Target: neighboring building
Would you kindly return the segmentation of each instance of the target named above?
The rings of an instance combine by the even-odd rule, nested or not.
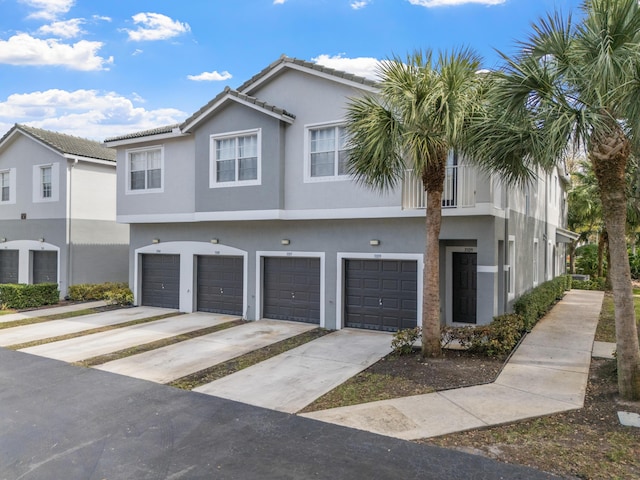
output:
[[[68,285],[109,281],[127,281],[128,269],[128,226],[116,224],[116,176],[115,151],[97,142],[23,125],[16,124],[0,140],[0,283],[58,283],[62,298],[67,294]]]
[[[265,317],[316,323],[331,330],[347,327],[387,330],[415,326],[421,315],[423,256],[425,240],[424,193],[409,171],[402,188],[384,195],[364,188],[345,174],[344,108],[348,98],[377,91],[374,81],[284,56],[235,90],[227,88],[183,123],[105,140],[118,151],[118,221],[131,225],[130,282],[137,304],[177,308],[186,312],[200,310],[236,314],[252,320]],[[452,154],[444,192],[442,233],[440,242],[442,321],[458,325],[489,323],[494,315],[508,311],[514,298],[536,284],[563,272],[566,206],[562,177],[556,173],[544,175],[526,191],[504,189],[498,179],[486,177]]]

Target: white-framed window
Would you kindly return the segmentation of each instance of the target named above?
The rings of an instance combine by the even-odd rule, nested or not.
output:
[[[533,262],[532,266],[533,274],[533,279],[532,279],[534,287],[538,285],[539,281],[539,242],[538,238],[534,238],[533,242]]]
[[[261,129],[212,135],[210,149],[210,188],[219,187],[257,185],[261,184]]]
[[[11,169],[0,171],[0,204],[8,204],[15,203],[15,168]]]
[[[510,299],[515,297],[515,286],[516,280],[515,271],[516,261],[515,240],[515,236],[509,236],[508,245],[508,250],[509,266],[507,280],[508,284],[507,287],[508,296]]]
[[[53,163],[51,164],[35,165],[33,168],[33,202],[37,203],[46,202],[54,202],[59,200],[59,163]]]
[[[127,193],[139,193],[162,192],[164,187],[164,148],[160,146],[151,147],[127,150]]]
[[[348,155],[348,136],[344,124],[334,124],[310,125],[305,128],[305,182],[345,180],[349,178],[346,167]]]

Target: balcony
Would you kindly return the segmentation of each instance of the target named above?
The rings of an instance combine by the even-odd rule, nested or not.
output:
[[[453,208],[474,207],[476,203],[477,170],[471,166],[465,165],[459,165],[455,166],[447,166],[442,199],[442,208]],[[402,203],[403,209],[422,209],[426,208],[426,197],[422,181],[414,175],[413,170],[406,170],[403,181],[402,196]]]

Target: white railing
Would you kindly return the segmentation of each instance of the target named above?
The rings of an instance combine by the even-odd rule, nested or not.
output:
[[[474,207],[476,203],[476,169],[467,165],[447,166],[442,199],[442,208]],[[413,173],[413,170],[406,170],[403,182],[402,199],[402,203],[403,209],[422,209],[426,208],[426,197],[421,179],[416,177]]]

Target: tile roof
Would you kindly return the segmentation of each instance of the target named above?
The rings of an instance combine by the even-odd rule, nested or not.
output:
[[[232,96],[248,103],[254,104],[262,109],[270,111],[279,115],[290,117],[291,119],[295,119],[295,115],[292,114],[281,108],[275,106],[251,96],[242,93],[226,86],[223,91],[187,119],[180,125],[182,129],[197,119],[206,112],[223,98],[228,95]]]
[[[282,64],[290,63],[320,72],[326,74],[358,83],[368,86],[374,87],[378,85],[375,81],[357,75],[327,67],[322,65],[295,58],[282,55],[279,59],[272,63],[260,72],[242,84],[237,90],[241,92],[247,89],[256,82],[265,77],[272,71]]]
[[[63,154],[75,155],[90,158],[115,162],[116,158],[116,151],[98,142],[78,137],[19,124],[15,124],[0,140],[1,145],[14,131],[20,131],[41,141],[51,148]]]
[[[104,141],[107,142],[117,141],[157,135],[172,133],[174,129],[178,128],[181,124],[174,124],[158,127],[151,129],[145,130],[108,138]]]

